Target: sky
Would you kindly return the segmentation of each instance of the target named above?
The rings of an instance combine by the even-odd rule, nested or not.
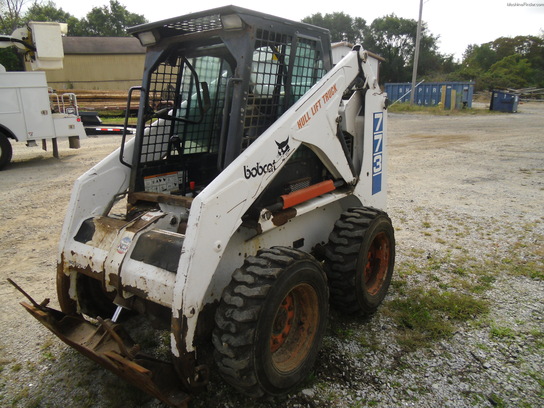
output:
[[[540,35],[544,33],[544,0],[424,0],[422,18],[432,35],[439,37],[438,44],[441,54],[453,55],[455,59],[460,60],[467,46],[471,44],[482,44],[503,36],[508,37],[519,35]],[[274,0],[268,1],[242,0],[207,0],[197,1],[169,0],[118,0],[130,12],[142,15],[151,22],[231,4],[297,21],[317,13],[324,14],[338,12],[343,12],[352,17],[363,17],[369,25],[374,19],[393,13],[399,17],[418,20],[420,0],[345,0],[338,3],[331,1]],[[82,18],[94,7],[99,7],[109,4],[109,0],[52,0],[58,7],[78,18]]]

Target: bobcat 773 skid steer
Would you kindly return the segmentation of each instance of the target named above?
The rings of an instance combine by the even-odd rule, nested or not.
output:
[[[386,213],[386,168],[387,100],[378,85],[379,58],[357,46],[332,68],[329,31],[232,6],[228,6],[128,29],[148,48],[142,85],[128,94],[139,92],[140,104],[136,136],[76,180],[61,236],[57,278],[60,312],[38,302],[24,303],[28,311],[69,345],[172,406],[186,406],[190,394],[205,387],[213,365],[227,382],[249,396],[282,395],[303,382],[313,367],[327,324],[329,304],[346,313],[372,313],[384,298],[392,276],[395,252],[394,230]],[[171,361],[161,361],[145,355],[127,333],[125,320],[143,315],[170,328]]]

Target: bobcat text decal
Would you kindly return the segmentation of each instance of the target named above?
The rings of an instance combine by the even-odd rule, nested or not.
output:
[[[297,122],[298,129],[303,128],[311,119],[324,105],[328,103],[331,98],[337,93],[337,89],[336,84],[332,85],[310,109],[310,110],[305,113]]]
[[[272,162],[262,164],[258,161],[255,166],[249,167],[244,165],[244,175],[246,179],[252,178],[275,172],[278,166],[286,157],[290,151],[289,141],[289,137],[284,141],[281,142],[275,141],[278,151],[277,161],[275,158]]]
[[[246,179],[255,178],[253,177],[261,176],[268,173],[273,173],[276,169],[277,164],[275,159],[270,163],[261,164],[260,162],[257,162],[255,166],[251,167],[244,166],[244,175]]]

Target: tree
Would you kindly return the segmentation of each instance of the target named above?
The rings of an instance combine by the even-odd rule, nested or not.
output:
[[[84,19],[81,20],[80,30],[77,35],[96,36],[128,36],[126,29],[129,27],[147,22],[144,16],[129,12],[126,7],[122,5],[116,0],[110,0],[109,6],[96,7],[91,10]]]
[[[468,46],[464,54],[462,66],[456,73],[457,78],[476,80],[476,89],[481,90],[496,87],[508,87],[512,88],[530,86],[544,87],[544,37],[530,36],[517,36],[512,38],[508,37],[500,37],[493,41],[479,45],[474,44]]]
[[[22,25],[21,16],[21,11],[26,0],[0,0],[0,34],[11,35],[15,29]],[[12,47],[0,49],[0,64],[4,66],[9,71],[23,70],[23,61],[21,55],[17,53],[16,49]]]
[[[342,12],[333,12],[335,13],[322,15],[321,13],[317,13],[303,19],[302,22],[329,29],[331,36],[331,41],[333,42],[346,41],[352,43],[360,42],[366,28],[366,21],[362,18],[354,18]]]
[[[480,45],[476,45],[476,44],[468,46],[464,54],[464,66],[483,71],[484,72],[488,70],[492,65],[500,60],[496,52],[492,47],[492,43],[487,43]]]
[[[0,0],[0,34],[10,35],[16,28],[21,27],[30,21],[60,22],[68,24],[68,35],[75,36],[127,36],[126,28],[147,22],[144,16],[130,12],[116,0],[110,0],[109,5],[93,8],[84,19],[80,20],[55,5],[54,1],[49,0],[45,3],[38,0],[34,0],[24,15],[20,12],[27,0]],[[10,70],[24,70],[20,56],[14,48],[0,49],[0,63]]]
[[[11,48],[0,48],[0,65],[3,65],[7,71],[18,71],[23,70],[22,62],[20,56],[14,48],[10,47]]]
[[[53,22],[68,23],[68,36],[76,32],[77,32],[80,22],[77,18],[66,12],[61,8],[57,8],[55,3],[53,1],[49,1],[46,3],[40,3],[35,0],[33,4],[28,9],[23,18],[24,22],[26,23],[30,21]]]
[[[535,71],[532,67],[528,59],[524,58],[518,54],[512,54],[502,59],[498,62],[492,65],[490,69],[480,78],[480,86],[487,89],[491,90],[495,88],[523,88],[528,86],[534,84],[534,79]]]
[[[475,80],[482,77],[481,76],[490,69],[492,65],[496,63],[500,60],[497,56],[497,52],[491,48],[491,43],[487,43],[479,45],[472,44],[467,47],[463,55],[463,61],[459,69],[452,77],[453,80]],[[478,89],[480,84],[476,84]]]
[[[386,63],[382,65],[380,75],[385,82],[405,82],[411,79],[417,29],[417,21],[398,17],[394,14],[375,19],[365,31],[363,39],[363,47],[380,55],[386,59]],[[429,33],[426,24],[423,22],[421,30],[419,76],[429,75],[441,70],[445,67],[444,62],[447,58],[439,54],[437,50],[437,42],[438,38]]]
[[[22,7],[26,2],[28,0],[0,0],[0,34],[5,34],[10,35],[14,30],[20,26],[21,22],[20,20]]]

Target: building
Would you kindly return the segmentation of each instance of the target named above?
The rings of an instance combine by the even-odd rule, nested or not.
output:
[[[141,85],[145,56],[145,47],[141,46],[139,40],[133,37],[63,37],[64,57],[64,67],[61,71],[46,71],[47,81],[50,87],[59,90],[68,90],[72,89],[85,90],[113,90],[126,91],[132,86],[137,86]]]

